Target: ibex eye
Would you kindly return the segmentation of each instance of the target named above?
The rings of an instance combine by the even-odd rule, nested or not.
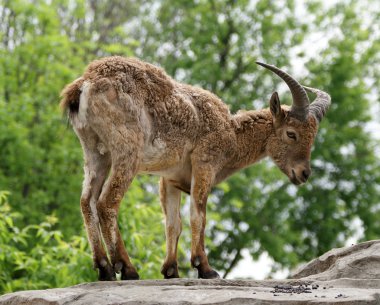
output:
[[[296,140],[296,134],[293,132],[287,131],[286,133],[289,138]]]

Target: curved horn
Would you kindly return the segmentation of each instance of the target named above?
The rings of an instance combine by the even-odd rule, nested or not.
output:
[[[302,121],[306,120],[309,109],[309,100],[307,94],[305,90],[295,79],[285,72],[275,66],[266,64],[261,62],[256,62],[257,64],[262,66],[270,70],[276,74],[285,81],[289,88],[291,92],[293,99],[292,107],[290,111],[291,115]]]
[[[310,108],[309,109],[310,113],[314,115],[317,119],[319,123],[320,122],[326,113],[331,103],[331,99],[330,95],[323,91],[314,88],[303,86],[306,90],[313,93],[317,95],[316,99],[310,104]]]

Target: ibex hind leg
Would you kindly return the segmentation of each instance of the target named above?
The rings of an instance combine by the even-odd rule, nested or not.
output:
[[[97,82],[88,86],[88,107],[81,107],[79,113],[79,115],[82,108],[84,113],[82,116],[88,125],[94,130],[101,140],[105,151],[109,152],[111,161],[111,172],[104,185],[96,205],[97,209],[102,236],[108,251],[113,269],[116,273],[121,272],[121,279],[138,279],[139,277],[135,269],[130,260],[122,239],[117,222],[117,216],[121,200],[137,172],[141,156],[143,155],[142,150],[144,138],[137,111],[132,114],[128,112],[131,107],[136,110],[140,108],[135,105],[135,101],[131,99],[126,100],[119,97],[124,95],[122,92],[116,92],[116,85],[109,79],[102,79]],[[127,102],[130,107],[126,107]]]
[[[115,273],[107,257],[106,251],[103,246],[99,224],[99,220],[96,205],[101,191],[111,166],[111,161],[109,153],[101,153],[98,147],[100,143],[99,137],[88,127],[74,128],[81,142],[84,154],[84,179],[81,200],[81,209],[87,233],[88,238],[93,254],[94,268],[97,268],[99,272],[98,279],[102,281],[107,280],[115,280],[116,278]]]
[[[142,134],[135,131],[128,130],[126,126],[113,126],[108,140],[108,144],[112,160],[111,173],[104,186],[98,201],[97,206],[102,234],[115,272],[121,272],[121,279],[126,280],[138,279],[139,276],[135,268],[132,264],[124,245],[117,222],[117,216],[121,200],[137,172],[142,145]]]

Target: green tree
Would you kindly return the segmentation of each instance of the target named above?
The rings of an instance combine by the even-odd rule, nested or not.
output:
[[[45,221],[39,224],[31,224],[22,228],[16,225],[17,219],[21,217],[20,213],[12,211],[7,201],[8,192],[0,191],[0,212],[2,216],[0,220],[0,294],[11,292],[16,290],[33,289],[41,289],[53,287],[61,287],[95,279],[93,272],[87,266],[91,264],[91,258],[85,237],[81,236],[72,236],[68,241],[64,241],[61,232],[55,229],[57,218],[52,216],[46,217]]]
[[[18,220],[24,224],[42,221],[45,216],[55,210],[60,210],[57,214],[67,228],[78,222],[74,219],[69,219],[64,217],[74,212],[79,212],[79,208],[71,203],[77,202],[80,189],[81,152],[74,138],[69,136],[62,118],[57,108],[58,93],[67,81],[75,76],[74,66],[81,66],[79,57],[71,57],[73,50],[69,38],[61,34],[58,16],[55,9],[45,3],[34,4],[29,1],[6,1],[1,8],[2,31],[0,65],[1,72],[0,93],[0,115],[1,119],[0,134],[1,157],[0,164],[0,184],[3,188],[11,190],[14,207],[23,216]]]

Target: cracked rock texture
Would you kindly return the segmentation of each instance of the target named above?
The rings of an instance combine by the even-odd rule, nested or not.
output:
[[[24,291],[4,295],[0,297],[0,305],[9,304],[47,304],[73,304],[77,305],[82,304],[182,304],[281,304],[380,304],[380,239],[363,243],[346,248],[334,249],[307,264],[294,274],[293,279],[280,281],[268,280],[261,281],[247,280],[206,280],[184,279],[104,282],[86,283],[71,287],[44,290]],[[256,271],[252,270],[252,275]]]

